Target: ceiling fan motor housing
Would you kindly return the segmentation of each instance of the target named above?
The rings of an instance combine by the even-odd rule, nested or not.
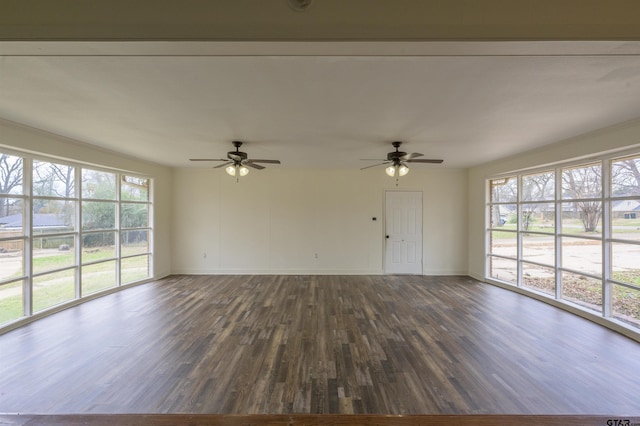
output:
[[[397,161],[403,157],[407,155],[407,153],[405,152],[399,151],[399,148],[402,143],[401,141],[395,141],[391,143],[393,144],[392,145],[396,150],[395,152],[391,152],[387,154],[387,160],[396,162]]]
[[[408,153],[404,152],[397,151],[395,152],[388,153],[387,158],[387,160],[391,161],[398,160],[407,155],[407,154]]]
[[[227,153],[227,157],[232,160],[235,161],[242,161],[247,159],[248,157],[247,153],[239,151],[231,151]]]

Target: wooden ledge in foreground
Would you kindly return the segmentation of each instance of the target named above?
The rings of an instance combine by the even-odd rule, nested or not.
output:
[[[85,426],[111,426],[116,425],[139,426],[162,426],[177,425],[202,426],[229,425],[233,426],[248,425],[390,425],[405,426],[423,425],[444,426],[458,425],[487,426],[514,426],[518,425],[557,426],[577,425],[575,426],[640,426],[640,416],[544,415],[361,415],[335,415],[331,414],[321,415],[298,414],[290,415],[221,415],[199,414],[86,414],[52,415],[0,414],[0,425],[23,426]]]

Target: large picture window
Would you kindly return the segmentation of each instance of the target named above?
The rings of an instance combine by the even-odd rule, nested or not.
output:
[[[57,307],[101,291],[151,278],[151,253],[152,219],[151,179],[144,177],[85,167],[81,165],[5,153],[0,153],[0,326],[30,315]]]
[[[607,158],[582,164],[573,164],[535,172],[496,177],[488,180],[486,278],[515,286],[601,316],[618,321],[634,329],[640,329],[640,154],[617,158]]]

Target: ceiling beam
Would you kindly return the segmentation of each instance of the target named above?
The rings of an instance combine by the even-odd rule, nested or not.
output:
[[[636,0],[395,0],[313,0],[311,6],[300,13],[288,5],[288,0],[171,0],[1,0],[0,40],[9,41],[29,40],[90,41],[288,41],[298,40],[317,41],[464,41],[475,40],[494,41],[517,40],[640,40],[640,2]]]

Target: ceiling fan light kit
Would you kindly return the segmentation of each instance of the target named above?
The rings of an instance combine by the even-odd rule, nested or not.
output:
[[[386,174],[391,177],[394,177],[396,173],[396,167],[394,166],[390,166],[385,169]]]
[[[400,164],[396,164],[394,165],[388,166],[385,170],[386,174],[391,177],[393,177],[397,174],[399,177],[404,176],[408,173],[410,169],[405,165]]]
[[[225,170],[228,175],[233,176],[238,176],[242,177],[246,176],[249,172],[248,168],[244,166],[234,165],[228,165]]]

